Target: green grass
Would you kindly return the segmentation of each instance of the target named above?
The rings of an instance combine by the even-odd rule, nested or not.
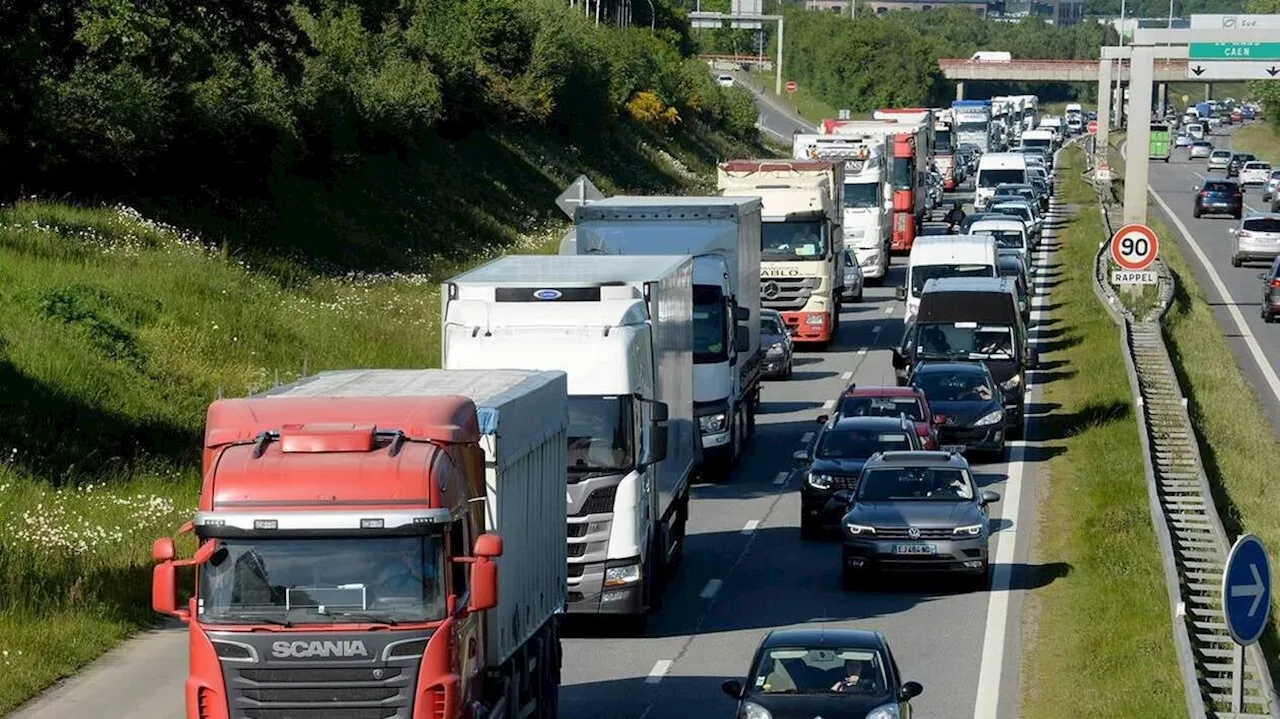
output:
[[[279,247],[242,255],[236,242],[209,244],[207,236],[153,221],[127,207],[82,207],[31,199],[0,210],[0,375],[6,421],[0,425],[0,663],[0,716],[158,617],[149,610],[150,543],[190,518],[199,485],[200,439],[204,409],[217,395],[240,396],[319,370],[353,367],[430,367],[438,364],[438,282],[451,272],[502,251],[553,252],[566,225],[552,199],[576,173],[586,171],[605,192],[712,192],[716,159],[765,153],[705,128],[686,128],[677,140],[630,131],[613,135],[615,146],[587,151],[545,138],[477,136],[424,165],[401,164],[401,171],[381,179],[391,197],[420,193],[422,210],[415,222],[469,249],[467,256],[432,260],[422,271],[324,276],[290,263]],[[383,265],[418,263],[410,242],[398,257],[394,240],[414,228],[394,230],[376,212],[379,201],[351,194],[369,187],[353,179],[347,187],[313,188],[309,209],[284,207],[278,228],[348,222],[319,236],[296,238],[299,248],[314,240],[316,256],[343,265],[343,254],[381,253]],[[460,157],[488,158],[484,164],[455,164],[447,183],[422,184]],[[260,227],[222,218],[223,227],[247,237]],[[360,227],[379,227],[387,232],[342,245]],[[465,216],[475,233],[455,236]],[[372,217],[355,217],[362,200]],[[503,163],[519,155],[529,161]]]
[[[1020,715],[1032,719],[1057,719],[1064,716],[1173,717],[1186,710],[1170,634],[1164,578],[1149,512],[1141,449],[1117,327],[1098,303],[1091,286],[1092,259],[1104,231],[1095,205],[1085,205],[1062,235],[1054,269],[1060,284],[1053,288],[1049,347],[1041,356],[1056,377],[1044,385],[1043,399],[1053,411],[1038,430],[1050,458],[1042,487],[1045,492],[1034,548],[1035,563],[1054,580],[1029,595],[1024,630],[1029,637],[1024,655]],[[1061,180],[1069,196],[1078,196],[1083,156],[1078,148],[1064,153]]]
[[[1230,145],[1233,150],[1252,153],[1260,159],[1274,163],[1280,163],[1280,129],[1274,124],[1269,121],[1262,121],[1252,123],[1233,132],[1231,136]]]

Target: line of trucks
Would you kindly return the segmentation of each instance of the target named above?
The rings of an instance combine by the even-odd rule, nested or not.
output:
[[[601,196],[583,191],[557,255],[507,255],[447,280],[441,287],[441,369],[351,369],[318,373],[258,395],[214,401],[206,413],[201,490],[194,518],[153,545],[152,607],[185,623],[189,637],[187,719],[476,719],[556,716],[561,663],[560,614],[595,615],[632,633],[641,633],[682,561],[694,477],[725,482],[742,460],[755,431],[764,351],[760,346],[761,307],[779,310],[797,342],[828,347],[838,330],[847,241],[866,277],[884,278],[891,252],[908,252],[924,224],[929,170],[950,166],[955,128],[953,110],[879,110],[872,121],[825,121],[819,134],[796,136],[793,159],[730,160],[719,165],[716,196]]]

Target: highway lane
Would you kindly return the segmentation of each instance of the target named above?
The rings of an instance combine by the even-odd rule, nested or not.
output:
[[[799,476],[789,470],[790,454],[812,440],[816,417],[848,382],[893,384],[888,348],[900,337],[902,305],[891,297],[904,275],[905,258],[896,258],[885,286],[867,288],[865,301],[846,309],[836,347],[826,353],[800,353],[794,379],[767,385],[757,437],[743,468],[728,484],[696,486],[684,566],[668,591],[664,610],[652,619],[646,637],[631,639],[579,635],[566,639],[561,715],[567,719],[644,719],[731,716],[732,702],[719,691],[719,682],[741,675],[759,639],[770,629],[821,622],[834,626],[876,629],[887,633],[904,673],[927,688],[914,705],[922,717],[1012,717],[1016,711],[1021,601],[1032,576],[1045,577],[1026,568],[1027,541],[1034,516],[1038,467],[1045,454],[1033,443],[1015,443],[1008,463],[977,466],[982,484],[1003,494],[994,508],[994,592],[968,592],[942,579],[893,580],[864,592],[844,592],[839,585],[838,544],[799,540]],[[100,719],[181,719],[186,637],[178,628],[134,639],[12,717],[19,719],[55,719],[91,713]],[[1053,260],[1041,252],[1042,290],[1051,287]],[[1035,437],[1035,388],[1041,373],[1032,373],[1031,437]]]
[[[737,71],[728,71],[737,83],[751,92],[754,97],[759,116],[757,127],[777,140],[790,144],[795,132],[808,133],[817,132],[817,127],[800,117],[784,103],[757,86],[756,82],[745,73]]]
[[[1223,177],[1223,172],[1208,173],[1205,159],[1189,159],[1185,150],[1177,149],[1169,163],[1152,163],[1149,174],[1149,188],[1155,201],[1152,205],[1173,235],[1159,239],[1178,243],[1192,268],[1198,283],[1213,305],[1214,314],[1238,364],[1255,388],[1274,431],[1280,436],[1280,379],[1276,376],[1280,361],[1280,327],[1267,325],[1260,317],[1262,282],[1256,275],[1268,269],[1268,263],[1252,263],[1236,268],[1230,264],[1234,239],[1227,231],[1238,223],[1230,217],[1193,217],[1194,190],[1207,177]],[[1258,188],[1247,188],[1245,196],[1246,210],[1267,211]],[[1215,146],[1226,147],[1231,139],[1228,131],[1211,137]]]

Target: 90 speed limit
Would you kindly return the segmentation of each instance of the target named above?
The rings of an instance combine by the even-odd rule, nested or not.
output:
[[[1111,257],[1121,269],[1131,271],[1141,271],[1147,269],[1158,256],[1159,244],[1156,234],[1147,226],[1140,224],[1129,224],[1117,230],[1111,239],[1110,247]]]

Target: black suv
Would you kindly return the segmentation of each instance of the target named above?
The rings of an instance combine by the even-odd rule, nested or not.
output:
[[[1250,153],[1235,153],[1229,162],[1227,167],[1226,174],[1228,178],[1238,177],[1240,170],[1246,162],[1255,161],[1256,157]]]
[[[1242,217],[1244,201],[1242,188],[1236,180],[1228,180],[1206,179],[1200,187],[1192,189],[1196,192],[1193,211],[1193,217],[1198,218],[1205,214],[1228,214],[1238,220]]]

